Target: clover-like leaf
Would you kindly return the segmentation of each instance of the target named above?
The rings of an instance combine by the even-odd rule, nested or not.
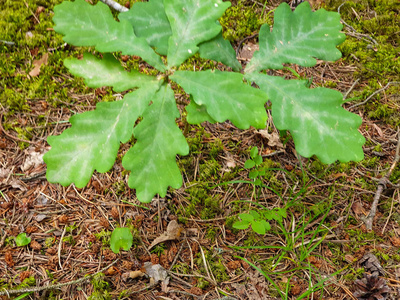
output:
[[[191,56],[195,54],[198,50],[198,45],[215,37],[222,29],[221,25],[217,21],[222,15],[226,9],[230,6],[230,2],[224,2],[221,0],[172,0],[168,1],[164,1],[165,11],[171,27],[172,35],[169,39],[168,58],[168,67],[178,66]]]
[[[363,159],[363,153],[362,146],[366,139],[359,133],[358,128],[361,124],[361,118],[357,115],[351,113],[347,111],[341,106],[343,103],[343,97],[341,93],[337,91],[321,87],[312,89],[306,88],[306,80],[286,80],[282,78],[263,74],[251,73],[246,75],[246,79],[256,82],[268,95],[272,104],[272,116],[276,127],[280,130],[289,130],[293,138],[297,152],[304,157],[310,157],[315,154],[323,163],[332,163],[336,160],[347,162],[351,160],[356,161]]]
[[[255,89],[243,82],[243,75],[238,73],[226,72],[208,70],[199,72],[181,71],[176,71],[170,78],[182,86],[187,93],[191,94],[197,105],[205,105],[208,114],[217,122],[223,122],[229,119],[234,125],[241,129],[246,129],[252,126],[259,128],[264,128],[267,120],[267,116],[264,105],[267,100],[266,94],[258,89]]]
[[[127,94],[121,101],[109,102],[102,102],[98,103],[95,110],[72,116],[70,120],[72,127],[64,131],[61,135],[48,137],[48,143],[52,146],[51,150],[44,155],[44,160],[47,165],[47,178],[49,182],[62,184],[64,187],[74,182],[77,187],[82,188],[87,184],[94,171],[105,172],[109,170],[113,165],[121,142],[126,142],[131,138],[134,125],[139,116],[144,112],[152,98],[155,94],[159,87],[158,82],[146,86],[146,88],[139,89]]]
[[[54,30],[64,35],[64,40],[68,43],[78,46],[95,46],[98,51],[105,52],[115,52],[120,51],[124,54],[129,55],[136,55],[141,57],[150,64],[159,70],[164,71],[166,69],[161,59],[153,50],[144,38],[140,38],[135,35],[133,28],[129,22],[124,20],[120,22],[115,20],[108,6],[101,2],[93,6],[83,0],[75,0],[75,2],[70,2],[66,1],[55,7],[53,20],[56,25]]]
[[[26,233],[20,233],[16,238],[15,236],[15,241],[17,246],[20,247],[26,246],[27,245],[31,242],[31,238],[29,237],[27,237]]]
[[[129,228],[115,228],[112,233],[110,240],[110,247],[113,252],[117,254],[120,252],[120,248],[121,248],[126,251],[128,251],[131,247],[133,243],[133,236]]]
[[[152,103],[143,114],[143,120],[134,128],[134,135],[137,141],[133,147],[127,152],[122,161],[124,168],[131,171],[128,183],[129,186],[136,189],[136,195],[141,202],[150,202],[154,195],[158,193],[161,197],[165,196],[168,186],[175,188],[179,188],[182,184],[182,177],[176,162],[176,154],[187,155],[189,152],[189,147],[186,140],[175,121],[180,115],[175,102],[174,94],[169,85],[163,85],[152,99]]]
[[[163,0],[151,0],[148,2],[136,2],[129,11],[120,13],[118,17],[121,20],[127,20],[132,25],[137,36],[145,38],[150,46],[154,47],[157,52],[162,55],[167,55],[168,51],[168,41],[172,33],[169,21],[165,13]]]
[[[119,92],[138,87],[142,87],[157,79],[155,77],[142,74],[135,70],[131,70],[131,72],[126,72],[119,62],[110,54],[104,54],[103,59],[99,59],[89,53],[85,53],[82,60],[72,58],[64,60],[65,65],[73,75],[83,77],[87,86],[94,88],[105,86],[112,86],[114,91]]]
[[[284,63],[292,63],[307,67],[315,66],[317,58],[329,61],[335,61],[341,57],[341,52],[335,47],[345,40],[345,34],[340,31],[343,27],[340,21],[340,15],[335,12],[329,12],[323,9],[312,12],[308,2],[304,2],[297,7],[293,13],[288,4],[282,3],[276,10],[274,16],[274,25],[272,33],[268,24],[265,24],[261,27],[259,35],[259,44],[260,50],[255,52],[253,57],[244,71],[248,73],[265,69],[282,69]]]
[[[211,59],[222,63],[230,67],[235,71],[240,71],[242,67],[240,63],[236,58],[236,53],[229,41],[223,38],[222,31],[217,36],[210,40],[202,43],[199,46],[199,53],[201,58],[207,59]]]

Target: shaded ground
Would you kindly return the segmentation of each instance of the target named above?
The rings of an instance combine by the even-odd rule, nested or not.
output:
[[[359,163],[337,163],[327,166],[315,159],[297,158],[291,138],[280,136],[270,120],[269,126],[272,137],[268,140],[257,130],[240,131],[228,123],[190,127],[187,137],[192,151],[190,156],[178,158],[185,184],[180,190],[171,190],[165,199],[157,199],[149,204],[140,204],[126,184],[127,174],[123,172],[119,158],[111,171],[105,174],[95,174],[88,186],[82,189],[49,184],[43,175],[46,168],[39,156],[48,150],[46,136],[60,133],[69,126],[67,120],[71,115],[92,109],[98,101],[108,101],[116,97],[108,87],[94,90],[85,87],[82,80],[72,77],[63,66],[61,60],[71,55],[78,56],[86,50],[64,45],[59,35],[51,31],[52,4],[31,0],[24,4],[6,0],[0,14],[5,30],[1,34],[0,39],[14,44],[1,43],[0,60],[1,75],[0,180],[0,286],[2,297],[8,299],[6,290],[65,284],[26,295],[32,299],[158,299],[280,299],[278,290],[289,299],[330,299],[354,299],[352,293],[358,289],[353,282],[372,270],[370,265],[364,266],[360,262],[366,253],[373,253],[381,267],[380,275],[390,287],[389,298],[398,300],[400,283],[399,188],[389,184],[382,195],[371,233],[366,230],[363,220],[370,210],[379,178],[385,175],[394,160],[397,145],[400,110],[399,85],[392,84],[369,98],[374,92],[399,79],[399,5],[394,1],[353,1],[341,6],[342,18],[354,29],[344,28],[350,38],[340,47],[345,57],[336,63],[321,62],[314,69],[295,68],[302,77],[312,79],[312,87],[323,86],[335,88],[353,100],[344,106],[364,119],[360,130],[367,140],[364,160]],[[257,27],[272,20],[269,12],[277,3],[268,4],[263,11],[263,5],[255,1],[244,1],[231,10],[227,23],[236,27],[231,37],[235,46],[247,36],[239,56],[246,64],[246,51],[256,43],[255,28],[244,28],[245,24]],[[232,226],[240,213],[253,209],[265,212],[283,207],[288,215],[281,222],[270,221],[272,229],[264,235],[259,235],[250,230],[236,230]],[[261,149],[266,173],[262,182],[270,188],[255,189],[249,182],[249,171],[242,167],[254,145]],[[134,234],[134,247],[115,255],[109,248],[109,238],[114,227],[128,226]],[[169,284],[153,284],[149,279],[130,272],[143,270],[145,262],[159,264],[171,273]],[[166,241],[149,248],[153,241],[162,234],[173,219],[182,226],[174,240]],[[28,246],[17,247],[13,238],[24,232],[32,239]],[[140,59],[133,57],[126,60],[127,68],[147,69]],[[394,185],[399,184],[400,171],[398,166],[389,179]],[[328,8],[335,11],[342,2],[327,1]],[[97,274],[93,279],[81,280],[88,274]],[[378,282],[376,289],[383,291],[384,284]],[[188,100],[183,96],[177,100],[183,104]],[[126,145],[121,148],[121,155],[129,149]],[[279,71],[289,79],[290,72]],[[43,62],[41,70],[33,70]],[[367,99],[365,104],[353,106]]]

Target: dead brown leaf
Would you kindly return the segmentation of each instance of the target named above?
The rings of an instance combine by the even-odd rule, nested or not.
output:
[[[134,279],[136,278],[145,276],[146,274],[139,270],[137,271],[132,271],[124,273],[123,273],[121,277],[123,281],[127,281],[129,279]]]
[[[149,250],[156,245],[163,242],[171,240],[175,240],[179,238],[183,230],[183,228],[181,225],[180,226],[176,220],[173,220],[168,224],[167,229],[163,234],[155,239],[152,243],[149,248]]]
[[[33,63],[34,67],[29,73],[30,76],[34,77],[39,75],[40,74],[40,70],[42,65],[47,65],[48,59],[48,53],[44,53],[46,54],[43,54],[42,58],[38,60],[34,60]]]
[[[358,216],[366,213],[365,212],[365,211],[363,207],[362,203],[358,202],[354,202],[352,206],[352,209],[354,213]]]
[[[245,60],[249,60],[252,58],[255,51],[259,50],[259,45],[257,44],[251,43],[253,42],[248,42],[247,44],[243,45],[243,47],[241,51],[240,50],[240,55],[239,55],[241,59]]]
[[[268,140],[268,145],[271,147],[276,147],[279,149],[284,149],[285,147],[281,141],[280,140],[279,134],[276,132],[268,133],[268,130],[259,130],[258,133],[263,137]]]

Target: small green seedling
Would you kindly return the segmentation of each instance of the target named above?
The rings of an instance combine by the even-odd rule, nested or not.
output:
[[[250,155],[251,159],[246,160],[244,167],[247,169],[254,169],[249,172],[249,178],[253,180],[256,186],[260,186],[262,183],[261,177],[266,175],[265,174],[265,170],[261,168],[257,168],[262,164],[263,161],[262,156],[258,154],[258,149],[257,147],[253,147],[250,152]]]
[[[241,220],[236,222],[232,226],[234,228],[243,230],[249,228],[250,224],[253,231],[259,234],[264,234],[271,229],[270,223],[265,220],[275,220],[281,223],[283,218],[286,218],[286,211],[283,207],[270,210],[264,209],[260,211],[260,213],[250,209],[249,213],[244,213],[238,214]]]
[[[47,165],[47,180],[66,186],[73,183],[80,188],[86,186],[94,171],[107,172],[113,167],[121,143],[127,143],[134,137],[136,141],[122,158],[122,166],[130,172],[128,187],[136,189],[136,197],[143,202],[150,202],[157,193],[164,198],[169,187],[178,188],[182,186],[182,178],[175,156],[189,154],[189,146],[175,120],[180,117],[172,87],[178,85],[190,96],[191,102],[186,106],[187,122],[193,124],[224,122],[229,120],[240,129],[256,128],[261,129],[266,127],[267,115],[264,105],[270,100],[272,104],[272,114],[275,127],[281,131],[289,131],[294,141],[297,153],[305,157],[317,156],[323,163],[332,163],[337,160],[344,162],[363,159],[362,146],[366,139],[357,131],[362,122],[360,117],[343,109],[343,95],[337,91],[322,87],[310,88],[306,79],[287,80],[266,74],[267,69],[282,69],[285,64],[296,64],[305,67],[315,66],[318,60],[335,61],[341,57],[341,52],[335,47],[345,40],[339,14],[321,9],[313,12],[308,2],[301,3],[293,12],[287,3],[283,3],[275,10],[273,31],[267,23],[261,26],[259,36],[259,49],[243,70],[229,41],[224,40],[218,20],[231,3],[220,0],[152,0],[145,2],[136,2],[128,12],[119,13],[117,21],[108,7],[100,2],[93,6],[83,0],[66,1],[54,8],[55,31],[64,35],[65,42],[77,46],[89,46],[104,54],[100,57],[87,52],[82,59],[70,58],[63,62],[73,75],[83,77],[88,86],[94,88],[110,86],[117,92],[127,91],[121,101],[98,103],[95,110],[75,115],[70,118],[71,128],[66,129],[60,136],[52,136],[47,139],[52,149],[43,157]],[[136,55],[154,67],[155,77],[134,70],[127,72],[113,53]],[[220,62],[231,68],[232,72],[216,70],[188,71],[184,63],[197,52],[201,58]],[[253,156],[253,163],[259,162],[260,158]],[[261,88],[252,87],[252,81]]]
[[[261,218],[261,215],[257,212],[252,210],[248,212],[250,213],[241,213],[239,216],[241,220],[234,223],[232,226],[237,229],[246,229],[251,225],[252,230],[257,233],[262,235],[266,233],[266,231],[269,231],[271,227],[269,223],[265,220]]]
[[[110,241],[110,246],[112,251],[117,254],[120,252],[120,248],[121,248],[126,251],[128,251],[131,247],[133,243],[133,236],[129,228],[115,228],[113,232],[112,233]]]
[[[27,237],[26,233],[20,233],[15,239],[16,244],[18,247],[22,247],[27,245],[31,242],[31,238],[29,237]]]

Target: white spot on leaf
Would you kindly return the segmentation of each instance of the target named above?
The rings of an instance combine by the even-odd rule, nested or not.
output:
[[[188,51],[188,53],[192,54],[192,52],[189,48]]]
[[[214,7],[218,7],[218,4],[217,3],[213,4],[216,6]]]

